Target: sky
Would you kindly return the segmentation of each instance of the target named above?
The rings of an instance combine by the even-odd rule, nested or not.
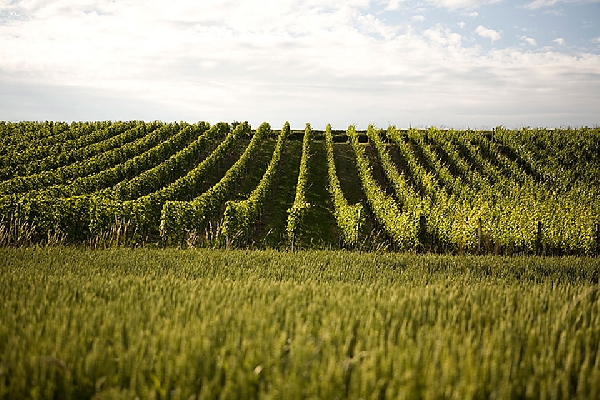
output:
[[[0,0],[0,121],[42,120],[81,121],[98,120],[227,121],[249,121],[254,127],[266,120],[276,129],[288,120],[294,129],[302,129],[307,121],[317,130],[331,123],[335,130],[355,126],[440,127],[484,129],[502,125],[509,128],[532,127],[600,126],[600,0],[421,0],[247,0],[243,1],[191,0]]]

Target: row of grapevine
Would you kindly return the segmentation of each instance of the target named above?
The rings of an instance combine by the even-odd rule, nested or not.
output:
[[[158,235],[162,208],[166,201],[192,199],[199,194],[202,184],[211,173],[216,173],[215,168],[232,149],[242,136],[247,135],[250,129],[248,125],[241,125],[239,129],[230,131],[227,123],[217,123],[189,147],[193,149],[211,138],[218,138],[225,134],[229,131],[227,135],[209,155],[186,173],[171,183],[159,189],[136,198],[131,194],[139,188],[143,188],[154,185],[159,180],[155,174],[159,174],[173,164],[181,164],[186,162],[189,154],[185,150],[176,154],[175,159],[171,158],[157,168],[145,172],[133,179],[122,183],[93,197],[90,207],[90,231],[94,236],[109,230],[115,225],[129,226],[133,240],[147,241],[149,237]],[[125,199],[122,193],[129,193],[132,199]]]
[[[328,167],[328,171],[329,191],[332,197],[334,206],[334,213],[341,242],[346,246],[355,248],[358,244],[360,232],[365,220],[364,211],[361,203],[350,205],[343,193],[336,169],[334,153],[333,138],[330,124],[328,124],[325,133]]]
[[[265,205],[267,195],[272,188],[275,177],[278,169],[282,151],[286,139],[290,133],[290,123],[286,121],[278,137],[277,143],[270,162],[267,169],[258,185],[250,194],[247,199],[239,201],[231,200],[226,203],[223,222],[223,233],[230,244],[243,238],[247,244],[249,231],[259,218],[262,211]]]
[[[418,227],[419,215],[418,211],[412,215],[402,211],[395,199],[387,195],[384,190],[380,187],[372,176],[371,167],[365,154],[365,149],[360,143],[354,126],[350,126],[347,131],[348,136],[356,157],[357,167],[363,190],[365,194],[370,207],[377,221],[384,229],[387,234],[392,240],[396,248],[400,250],[416,249],[418,245]]]
[[[399,148],[402,152],[404,157],[412,161],[408,163],[415,180],[425,188],[424,207],[424,213],[426,236],[429,243],[422,243],[427,247],[445,251],[452,250],[462,251],[469,246],[473,247],[478,243],[472,240],[472,233],[476,227],[470,226],[477,221],[465,195],[473,193],[474,183],[482,188],[488,181],[482,181],[478,174],[472,171],[469,164],[460,159],[457,152],[452,153],[446,157],[453,159],[455,165],[461,166],[463,178],[471,183],[464,185],[461,177],[452,177],[449,170],[434,160],[435,156],[432,149],[427,144],[422,134],[415,130],[409,130],[408,137],[413,144],[414,149],[406,143],[399,143]],[[438,170],[438,174],[432,174],[420,165],[415,151],[419,151],[427,166],[433,166]],[[436,131],[431,128],[426,135],[436,137]],[[444,184],[439,183],[438,176],[442,177]],[[392,135],[397,143],[401,140],[396,136]]]
[[[164,125],[160,128],[147,131],[145,126],[139,126],[131,129],[142,133],[141,137],[122,146],[101,153],[82,161],[63,166],[56,169],[50,169],[24,176],[15,176],[0,183],[0,193],[6,194],[23,193],[40,190],[46,188],[70,185],[75,181],[89,179],[92,175],[97,174],[126,162],[133,157],[158,145],[174,134],[172,126]]]
[[[386,134],[395,145],[406,165],[407,171],[422,195],[412,194],[409,187],[403,183],[393,165],[386,169],[386,174],[393,185],[397,194],[401,191],[408,193],[401,196],[405,197],[410,196],[407,204],[410,210],[419,210],[420,217],[418,226],[420,247],[424,249],[443,251],[455,250],[462,251],[469,242],[470,234],[470,228],[463,222],[472,219],[461,195],[463,189],[467,187],[462,185],[462,180],[451,176],[449,170],[433,160],[433,151],[427,147],[419,132],[413,129],[409,129],[406,135],[401,135],[395,127],[389,127]],[[414,151],[419,148],[424,159],[440,169],[437,174],[430,172],[421,164]],[[438,176],[442,176],[448,186],[442,185],[438,180]],[[384,158],[383,151],[379,151],[380,158]],[[414,144],[415,150],[409,143],[409,139]],[[469,171],[468,164],[462,167]]]
[[[418,248],[430,250],[444,246],[444,250],[450,245],[460,243],[462,239],[451,234],[455,222],[447,213],[451,211],[447,206],[451,205],[456,207],[461,205],[453,194],[450,198],[445,189],[441,187],[435,175],[428,172],[418,161],[411,147],[406,140],[410,136],[415,136],[415,131],[409,130],[406,135],[402,135],[393,125],[387,129],[386,135],[395,145],[405,163],[407,171],[416,187],[411,186],[403,174],[393,162],[377,131],[371,127],[368,131],[369,139],[376,147],[379,160],[382,166],[387,180],[394,190],[394,194],[403,208],[403,212],[410,216],[411,223],[417,232]]]
[[[218,123],[208,130],[208,123],[201,129],[206,129],[197,139],[187,146],[182,149],[160,164],[143,172],[129,180],[123,181],[105,191],[108,195],[120,200],[136,199],[140,197],[156,191],[168,185],[174,180],[178,178],[185,172],[189,171],[197,164],[201,155],[206,149],[209,143],[213,142],[217,139],[222,139],[229,131],[229,125],[225,123]]]
[[[21,152],[29,148],[50,145],[67,140],[71,137],[73,131],[77,132],[80,128],[94,128],[99,129],[113,124],[107,121],[102,122],[74,123],[70,125],[64,122],[55,122],[51,121],[39,122],[28,121],[18,122],[10,122],[2,121],[0,124],[0,155],[10,154],[12,152]]]
[[[188,193],[195,194],[195,187],[215,164],[221,158],[228,152],[236,141],[231,134],[214,153],[186,175],[172,184],[152,193],[151,196],[144,196],[132,201],[112,200],[116,198],[115,190],[122,185],[126,187],[128,182],[150,187],[156,179],[147,170],[138,175],[131,181],[125,181],[115,186],[101,190],[61,197],[47,196],[44,191],[32,192],[25,196],[15,195],[0,197],[0,210],[5,219],[14,219],[27,222],[34,230],[38,238],[43,237],[46,232],[61,232],[73,240],[82,239],[113,228],[115,224],[129,223],[130,218],[136,224],[132,229],[140,231],[139,235],[149,232],[158,232],[161,204],[174,197],[178,199]],[[229,130],[228,124],[219,123],[202,133],[209,125],[205,123],[198,123],[193,130],[190,125],[179,132],[191,137],[192,130],[202,134],[187,147],[193,150],[211,138],[219,138]],[[166,167],[181,164],[179,157],[185,159],[189,154],[184,150],[160,164]],[[165,134],[165,144],[182,135],[170,136]],[[241,133],[249,131],[249,126],[244,129],[240,128]],[[137,158],[128,159],[129,164]]]
[[[543,171],[530,150],[522,143],[518,143],[513,139],[516,133],[515,131],[510,131],[501,126],[494,128],[490,140],[496,144],[499,152],[516,162],[522,170],[538,182],[548,182],[547,176],[545,176]]]
[[[530,176],[518,171],[514,163],[501,160],[505,158],[493,144],[488,142],[479,147],[482,154],[488,152],[492,162],[486,167],[490,169],[504,169],[506,178],[501,180],[495,187],[495,193],[483,193],[490,201],[496,209],[495,214],[499,216],[499,227],[494,227],[492,238],[504,246],[516,245],[530,252],[539,251],[543,248],[568,250],[578,248],[587,252],[592,251],[594,223],[598,219],[592,215],[597,212],[587,195],[582,196],[571,189],[558,192],[549,184],[536,182]],[[497,196],[500,192],[502,197]]]
[[[296,236],[303,218],[310,205],[306,200],[306,195],[305,195],[308,178],[308,164],[310,156],[310,143],[312,139],[312,129],[309,123],[307,123],[305,129],[303,140],[302,153],[294,203],[288,210],[287,228],[286,229],[291,245],[292,250],[294,250]]]
[[[24,132],[17,132],[10,135],[16,137],[17,142],[14,146],[10,146],[7,153],[0,157],[1,165],[13,168],[14,172],[27,172],[28,164],[54,155],[58,155],[73,150],[79,149],[86,145],[92,144],[119,134],[139,124],[135,121],[122,122],[78,123],[74,123],[66,129],[58,134],[44,140],[26,140],[27,134]],[[36,129],[38,124],[32,123],[28,125],[28,129]]]
[[[19,149],[27,148],[30,143],[35,142],[39,143],[44,140],[52,140],[52,138],[71,128],[68,123],[62,122],[46,121],[42,122],[24,121],[20,122],[0,121],[0,156],[8,153],[16,148]],[[98,122],[91,122],[87,125],[98,124]]]
[[[519,167],[517,163],[501,153],[499,148],[494,141],[489,140],[485,135],[479,134],[470,134],[467,138],[475,145],[481,154],[483,156],[489,160],[489,163],[497,169],[507,178],[515,181],[521,184],[533,184],[534,179]]]
[[[367,131],[367,136],[371,144],[375,146],[378,158],[385,175],[386,180],[393,190],[399,206],[404,212],[408,211],[414,214],[419,207],[421,201],[421,197],[411,186],[403,173],[399,171],[398,167],[394,164],[388,152],[388,148],[383,141],[378,131],[370,124]],[[396,131],[395,127],[389,126],[387,133],[388,138],[396,138]],[[410,159],[406,158],[405,159],[409,165],[413,165]]]
[[[532,129],[524,128],[517,131],[499,127],[494,130],[494,138],[507,153],[516,155],[524,166],[535,174],[539,179],[552,185],[555,190],[564,191],[574,186],[581,185],[597,184],[600,179],[600,158],[598,149],[600,145],[600,128],[560,129]]]
[[[74,164],[73,168],[65,167],[78,177],[72,180],[69,175],[62,175],[62,170],[51,171],[47,174],[35,174],[28,177],[17,177],[7,182],[7,186],[2,188],[4,194],[21,193],[27,191],[37,196],[67,197],[86,194],[110,187],[126,179],[132,179],[144,171],[157,165],[187,145],[208,129],[208,124],[204,123],[193,125],[168,124],[133,142],[114,152],[110,152],[88,162]],[[89,172],[99,170],[99,172]]]
[[[466,181],[477,185],[468,185],[457,177],[455,190],[450,198],[440,196],[441,191],[437,191],[437,198],[433,199],[427,213],[427,224],[440,241],[459,251],[476,251],[485,247],[489,252],[493,246],[513,251],[534,252],[542,248],[568,251],[576,249],[586,252],[593,251],[595,224],[597,220],[597,206],[585,204],[585,198],[575,194],[555,196],[548,196],[552,191],[550,187],[535,183],[532,177],[516,170],[516,164],[502,155],[494,144],[486,143],[484,137],[471,133],[468,137],[436,139],[437,132],[429,130],[428,137],[445,143],[445,156],[455,164],[466,163],[470,168]],[[462,157],[446,143],[454,143],[462,152]],[[425,141],[417,141],[421,147]]]
[[[210,217],[216,213],[243,175],[245,169],[264,138],[271,130],[269,124],[264,123],[257,129],[245,151],[235,163],[225,174],[221,180],[201,195],[190,201],[167,201],[162,207],[160,225],[161,235],[166,242],[179,243],[184,239],[186,233],[201,230]],[[241,124],[236,127],[237,131],[242,132],[247,129],[247,125]]]
[[[366,133],[370,142],[375,145],[379,162],[384,172],[385,178],[394,191],[395,198],[404,214],[409,216],[412,231],[416,233],[417,249],[433,250],[434,248],[446,250],[451,246],[461,242],[461,238],[451,236],[452,226],[456,225],[452,218],[444,217],[444,212],[452,211],[446,205],[461,206],[454,197],[449,197],[448,193],[454,190],[455,185],[460,184],[460,179],[454,179],[447,168],[436,159],[431,149],[421,149],[421,158],[440,168],[436,174],[436,169],[432,168],[428,171],[420,162],[413,148],[417,142],[423,145],[419,132],[413,129],[404,132],[398,131],[393,125],[387,129],[386,136],[394,145],[388,146],[384,144],[377,130],[370,126]],[[393,163],[387,147],[399,152],[400,159],[403,163],[403,171]],[[437,176],[441,176],[448,187],[439,183]]]
[[[434,128],[430,128],[427,135],[422,135],[417,129],[409,129],[407,132],[407,136],[417,149],[421,150],[421,157],[424,162],[424,166],[433,176],[438,182],[441,187],[448,192],[452,192],[458,183],[447,166],[441,162],[439,157],[424,138],[436,130]]]
[[[460,155],[457,149],[454,145],[452,139],[454,135],[453,131],[442,131],[434,128],[430,128],[428,134],[428,141],[431,149],[444,164],[455,179],[455,181],[460,180],[458,183],[464,182],[469,184],[469,186],[480,187],[482,184],[487,186],[487,182],[472,179],[480,176],[472,174],[470,166]]]
[[[401,157],[406,165],[409,174],[418,191],[425,196],[435,196],[440,189],[433,174],[429,173],[418,161],[405,137],[402,136],[395,127],[390,126],[385,135],[396,145]],[[406,197],[410,192],[404,187],[398,187],[398,185],[406,186],[405,180],[403,176],[398,176],[398,178],[390,179],[396,189],[397,196]],[[389,160],[381,160],[387,175],[391,173],[396,176],[395,167]],[[375,135],[378,136],[372,127],[369,129],[371,141]],[[381,147],[377,140],[375,144],[379,150]],[[381,157],[383,152],[379,151]]]
[[[68,170],[64,167],[87,160],[100,155],[111,150],[119,148],[129,143],[139,139],[157,129],[161,124],[157,122],[149,124],[140,122],[133,126],[121,131],[115,131],[116,124],[106,128],[83,134],[76,144],[60,150],[51,150],[47,152],[48,156],[12,167],[6,167],[0,171],[0,176],[6,177],[13,176],[22,176],[35,174],[52,171],[62,167],[61,172],[68,175]],[[89,144],[85,144],[90,137],[100,138],[101,140],[93,142]]]

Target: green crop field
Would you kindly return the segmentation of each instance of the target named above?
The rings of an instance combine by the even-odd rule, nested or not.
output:
[[[34,399],[375,398],[379,399],[600,398],[600,295],[598,287],[600,244],[600,128],[458,130],[377,128],[332,130],[331,126],[293,130],[287,122],[279,131],[264,123],[254,129],[245,123],[103,121],[99,122],[0,122],[0,399]]]
[[[113,249],[92,251],[80,248],[0,249],[0,398],[190,399],[197,398],[411,398],[598,398],[600,394],[600,294],[598,290],[599,258],[573,258],[417,255],[382,252],[239,250]]]

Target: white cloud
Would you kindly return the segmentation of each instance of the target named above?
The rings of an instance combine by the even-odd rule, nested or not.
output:
[[[45,119],[103,119],[135,117],[143,119],[248,120],[255,125],[267,119],[274,127],[288,119],[296,127],[308,121],[322,127],[328,122],[344,129],[349,123],[390,122],[400,125],[409,123],[459,125],[561,124],[598,123],[596,105],[600,91],[600,55],[587,53],[570,56],[548,50],[513,48],[494,50],[472,44],[461,35],[439,24],[427,30],[385,22],[372,7],[372,1],[264,0],[241,2],[215,0],[170,2],[167,8],[157,2],[82,0],[75,6],[68,0],[30,0],[20,3],[1,1],[24,18],[0,26],[0,119],[37,119],[41,109],[28,105],[43,102]],[[496,42],[503,33],[480,25],[475,32]],[[88,104],[84,111],[70,104]],[[395,2],[379,2],[381,9]]]
[[[547,15],[559,17],[563,17],[567,15],[564,9],[558,8],[547,8],[543,11],[544,15]]]
[[[475,32],[480,36],[485,38],[489,38],[493,42],[500,39],[502,36],[501,32],[497,31],[493,29],[485,28],[486,27],[480,25],[476,28]]]
[[[560,0],[534,0],[534,1],[524,6],[526,8],[532,9],[536,9],[544,7],[550,7],[556,4]]]
[[[364,15],[355,15],[353,19],[354,21],[354,25],[362,34],[367,33],[372,35],[376,35],[388,40],[392,39],[397,35],[398,31],[398,27],[390,25],[384,23],[376,17],[371,14]]]
[[[399,3],[404,0],[390,0],[387,5],[385,9],[391,11],[397,10],[399,7]]]
[[[460,47],[461,45],[462,36],[460,34],[452,32],[450,29],[444,28],[440,25],[437,25],[436,27],[428,29],[423,32],[423,35],[436,45],[445,46]]]
[[[475,18],[475,17],[479,16],[479,13],[477,12],[471,12],[470,14],[469,12],[469,17]]]
[[[600,37],[596,37],[591,40],[593,43],[597,43],[600,44]]]
[[[414,21],[421,21],[419,22],[425,21],[426,18],[422,15],[416,15],[411,18]]]
[[[557,38],[552,41],[553,42],[557,44],[557,45],[561,46],[565,45],[566,42],[565,41],[563,38]]]
[[[548,7],[552,7],[560,3],[600,3],[600,0],[535,0],[523,6],[526,8],[531,9],[536,9]]]
[[[474,8],[482,6],[487,4],[491,4],[496,3],[503,0],[425,0],[429,3],[437,6],[451,9],[470,8]]]
[[[536,40],[534,38],[523,36],[518,36],[519,39],[523,41],[527,44],[531,46],[536,46],[537,44]]]
[[[465,27],[466,23],[465,25],[465,22],[461,22],[463,21],[459,22],[458,24],[461,29]]]

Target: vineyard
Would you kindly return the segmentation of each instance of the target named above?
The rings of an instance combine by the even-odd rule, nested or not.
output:
[[[304,130],[292,130],[287,122],[280,131],[265,123],[253,130],[248,123],[173,123],[132,121],[108,122],[0,122],[0,246],[73,243],[98,248],[121,246],[149,246],[300,249],[315,248],[379,249],[432,253],[587,255],[600,254],[600,128],[511,130],[499,127],[490,131],[426,129],[369,128],[363,132],[350,125],[346,131],[314,130],[308,123]]]

